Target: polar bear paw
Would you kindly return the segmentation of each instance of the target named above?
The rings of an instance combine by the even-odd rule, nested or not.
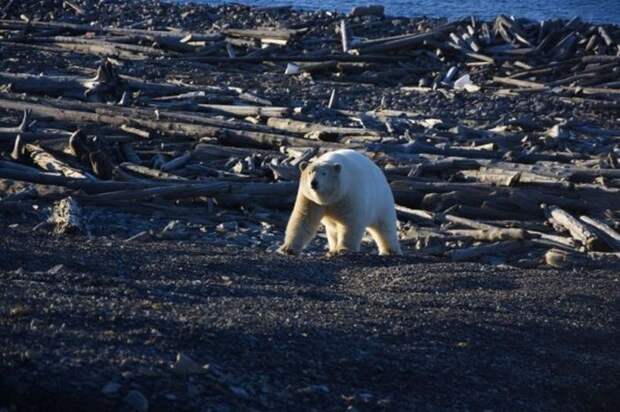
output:
[[[297,250],[289,246],[290,245],[283,244],[283,245],[279,247],[276,251],[277,253],[282,255],[291,256],[298,255],[300,252]]]

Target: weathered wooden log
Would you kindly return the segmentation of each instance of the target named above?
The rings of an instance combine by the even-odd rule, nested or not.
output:
[[[54,233],[58,235],[84,233],[85,229],[82,217],[82,210],[75,198],[71,197],[68,197],[54,204],[50,218],[50,223],[54,224]]]
[[[241,117],[253,116],[268,117],[285,117],[291,114],[293,109],[289,107],[275,107],[261,106],[239,105],[206,104],[198,104],[198,107],[207,111],[217,113]]]
[[[251,201],[256,198],[266,197],[270,197],[276,201],[292,196],[296,192],[297,183],[273,183],[267,184],[253,183],[211,182],[209,183],[198,183],[180,184],[147,188],[136,190],[126,190],[104,193],[88,196],[80,196],[79,199],[85,203],[98,203],[103,202],[107,204],[118,202],[122,202],[156,198],[179,199],[193,197],[219,197],[240,196]]]
[[[171,181],[176,182],[188,180],[186,178],[174,174],[168,173],[164,170],[152,169],[148,167],[128,162],[120,163],[120,168],[128,172],[136,174],[144,178],[148,178],[166,181]]]
[[[151,82],[129,76],[115,74],[107,60],[97,70],[96,75],[92,78],[76,76],[59,76],[20,74],[4,72],[0,72],[0,82],[9,83],[15,91],[51,95],[65,95],[73,97],[79,97],[89,90],[100,91],[104,85],[108,90],[123,91],[140,91],[143,96],[157,96],[183,93],[191,97],[197,95],[206,98],[213,94],[230,96],[238,93],[220,88],[185,85],[181,86],[173,84]]]
[[[587,250],[605,250],[605,244],[584,224],[565,211],[556,206],[550,206],[545,208],[546,213],[556,222],[569,231],[569,232],[573,238],[585,246]]]
[[[240,37],[253,38],[278,44],[285,44],[292,38],[307,31],[304,29],[299,30],[281,29],[261,28],[256,29],[226,29],[221,32],[227,36]],[[274,40],[281,40],[283,43],[272,42]]]
[[[534,89],[540,91],[544,91],[549,89],[545,84],[541,83],[521,80],[506,77],[494,76],[492,80],[494,83],[501,84],[518,87]]]
[[[24,110],[22,118],[20,124],[14,127],[0,127],[0,134],[21,134],[27,130],[28,125],[29,121],[30,111],[28,110]],[[0,80],[2,75],[0,71]]]
[[[192,153],[192,158],[196,160],[209,161],[216,159],[225,159],[237,157],[240,158],[244,158],[254,154],[271,155],[277,152],[269,150],[252,149],[228,146],[223,146],[203,143],[199,143],[194,149]]]
[[[102,123],[120,127],[129,124],[133,124],[160,132],[165,134],[177,136],[188,136],[196,138],[208,136],[216,137],[224,144],[238,145],[256,147],[279,147],[283,145],[303,146],[307,147],[325,145],[324,143],[291,136],[269,133],[265,133],[241,130],[230,130],[205,125],[174,121],[150,120],[130,115],[139,113],[139,111],[120,108],[96,108],[97,113],[75,110],[68,110],[46,105],[38,104],[15,100],[0,99],[0,108],[22,110],[29,107],[32,111],[33,115],[49,117],[59,120],[81,123]],[[178,114],[168,114],[172,118],[189,118]],[[167,115],[164,113],[159,113],[162,117]],[[332,142],[331,146],[335,147]]]
[[[13,145],[17,136],[19,135],[24,143],[31,142],[40,141],[61,140],[66,139],[70,137],[70,132],[56,131],[33,131],[31,132],[22,132],[18,134],[12,132],[0,132],[0,144]]]
[[[592,218],[588,216],[580,216],[580,220],[585,223],[593,227],[597,230],[603,235],[602,240],[606,242],[612,249],[616,251],[620,251],[620,234],[608,225],[600,220]]]
[[[480,206],[490,195],[481,193],[477,196],[459,191],[450,191],[452,192],[436,193],[429,193],[424,196],[421,202],[421,207],[427,210],[439,211],[444,210],[454,205],[459,205]]]
[[[38,165],[42,169],[48,172],[60,173],[65,176],[74,178],[89,179],[93,180],[95,177],[82,170],[75,168],[48,151],[37,145],[31,144],[26,144],[25,149],[34,164]]]
[[[490,231],[500,229],[500,227],[477,221],[470,219],[449,214],[444,214],[442,215],[438,215],[438,217],[441,221],[454,223],[459,225],[476,229]]]
[[[181,168],[190,161],[192,157],[191,152],[188,152],[171,160],[165,163],[161,166],[161,170],[165,172],[169,172]]]
[[[46,185],[67,187],[71,189],[82,190],[88,193],[99,193],[123,190],[138,190],[147,187],[157,186],[157,183],[145,182],[136,183],[132,182],[101,181],[81,178],[72,178],[54,174],[34,172],[20,168],[6,167],[5,162],[0,162],[0,178],[8,179]]]
[[[225,145],[262,148],[262,149],[271,148],[278,148],[286,145],[304,147],[324,147],[341,148],[345,146],[337,143],[330,143],[308,139],[267,133],[254,132],[250,132],[239,130],[228,130],[224,129],[216,133],[217,138],[219,142]]]
[[[274,129],[284,130],[289,132],[298,133],[325,132],[323,133],[338,135],[363,135],[380,136],[379,132],[374,131],[363,128],[339,127],[326,126],[319,124],[311,123],[285,118],[269,118],[267,122],[268,126]]]
[[[426,223],[435,223],[436,218],[434,213],[423,210],[413,209],[397,204],[396,207],[397,215],[404,219],[415,221],[420,221]]]
[[[444,213],[452,213],[467,217],[474,219],[489,220],[524,220],[531,218],[531,214],[526,213],[514,208],[508,210],[501,208],[493,207],[489,201],[484,201],[480,207],[464,205],[454,205],[444,211]]]
[[[341,40],[342,50],[344,53],[348,53],[349,49],[349,35],[346,20],[342,19],[340,23],[340,30]]]
[[[479,245],[467,248],[453,250],[448,254],[453,261],[463,261],[476,259],[482,256],[499,256],[511,253],[521,249],[525,249],[530,247],[527,242],[516,240],[507,240],[509,241],[495,242],[497,243]]]
[[[169,31],[146,30],[129,28],[109,27],[105,27],[100,25],[80,24],[61,22],[32,21],[12,20],[4,19],[0,21],[0,28],[10,30],[28,30],[26,29],[53,30],[67,32],[78,34],[89,33],[123,35],[163,38],[181,39],[189,39],[195,41],[212,41],[222,38],[222,33],[197,33],[179,30]]]
[[[491,168],[483,167],[479,170],[462,171],[457,174],[468,180],[472,180],[484,183],[489,183],[501,186],[512,187],[520,185],[535,185],[545,187],[571,190],[573,188],[573,184],[567,181],[560,179],[523,171],[510,171],[499,168]]]
[[[550,266],[563,269],[573,267],[611,268],[617,268],[620,263],[620,253],[609,253],[591,252],[586,254],[573,251],[572,252],[561,249],[550,249],[545,255],[545,262]]]
[[[276,56],[274,55],[252,56],[244,56],[231,58],[229,57],[207,56],[179,56],[178,59],[193,61],[197,61],[214,64],[235,64],[246,63],[250,64],[254,63],[271,62],[324,62],[328,61],[345,62],[372,63],[396,63],[407,59],[401,56],[373,55],[330,54],[326,55],[311,55],[295,54],[293,55]]]
[[[499,159],[502,157],[502,153],[491,152],[483,150],[460,149],[456,148],[444,147],[442,148],[419,142],[414,143],[400,144],[387,144],[379,143],[368,145],[368,150],[387,153],[408,153],[419,154],[417,153],[432,154],[453,157],[460,157],[478,159]]]
[[[427,40],[433,39],[448,32],[453,30],[459,22],[453,22],[432,29],[428,32],[397,36],[392,38],[376,39],[369,41],[356,43],[354,47],[357,50],[364,53],[383,53],[387,51],[398,50],[404,50],[420,44]]]
[[[528,232],[522,229],[506,228],[497,228],[499,229],[479,230],[447,230],[444,232],[453,236],[474,239],[472,240],[493,242],[509,240],[524,240],[529,237]]]
[[[96,203],[101,202],[110,203],[118,201],[133,201],[147,199],[162,198],[178,199],[190,197],[205,196],[210,197],[222,193],[230,192],[231,188],[230,183],[222,182],[216,182],[212,183],[199,183],[179,184],[133,190],[125,190],[98,194],[87,196],[78,196],[79,200],[85,203]]]
[[[99,56],[105,56],[129,60],[144,60],[150,57],[162,57],[167,54],[163,51],[152,48],[132,45],[124,45],[102,41],[84,39],[80,39],[79,43],[74,42],[69,38],[65,38],[64,41],[59,39],[52,39],[48,41],[32,44],[28,44],[28,46],[36,46],[39,44],[44,44],[47,51],[61,50],[68,51],[75,53]],[[5,42],[0,39],[0,44],[11,44],[11,42]],[[26,44],[21,46],[27,46]]]

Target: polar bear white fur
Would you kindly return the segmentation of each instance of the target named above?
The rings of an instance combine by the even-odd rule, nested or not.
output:
[[[352,252],[359,252],[364,233],[367,229],[379,248],[379,255],[402,254],[398,239],[395,204],[392,192],[385,176],[379,167],[367,157],[353,150],[346,149],[325,153],[309,165],[305,162],[300,163],[301,177],[295,205],[287,226],[284,243],[278,252],[290,254],[299,254],[315,236],[320,223],[325,225],[330,255]]]

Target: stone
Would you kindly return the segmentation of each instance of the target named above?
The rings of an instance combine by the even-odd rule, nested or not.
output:
[[[131,410],[135,412],[147,412],[149,409],[149,403],[145,396],[140,392],[136,390],[130,390],[123,400],[124,404]]]
[[[196,362],[190,357],[182,353],[178,353],[175,362],[171,367],[172,372],[179,375],[185,375],[205,373],[206,371]]]
[[[351,17],[376,16],[379,17],[384,17],[384,6],[380,5],[370,5],[366,6],[355,6],[352,10],[350,14]]]
[[[111,381],[104,385],[102,389],[101,388],[101,393],[107,396],[111,396],[117,394],[121,387],[121,384]]]
[[[58,264],[48,269],[47,273],[53,275],[55,275],[63,271],[64,267],[62,264]]]

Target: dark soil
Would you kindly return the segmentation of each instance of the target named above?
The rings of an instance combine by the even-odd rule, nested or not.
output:
[[[25,225],[0,225],[0,410],[37,411],[91,411],[127,409],[126,393],[136,389],[148,399],[150,410],[606,410],[620,410],[620,335],[618,319],[620,308],[620,274],[617,270],[588,271],[526,270],[477,264],[440,263],[419,255],[385,259],[368,255],[331,259],[316,255],[288,258],[255,249],[234,249],[171,241],[125,243],[108,238],[64,237],[36,234]],[[170,368],[179,352],[208,367],[202,375],[178,375]],[[105,394],[101,390],[111,382],[121,385]]]

